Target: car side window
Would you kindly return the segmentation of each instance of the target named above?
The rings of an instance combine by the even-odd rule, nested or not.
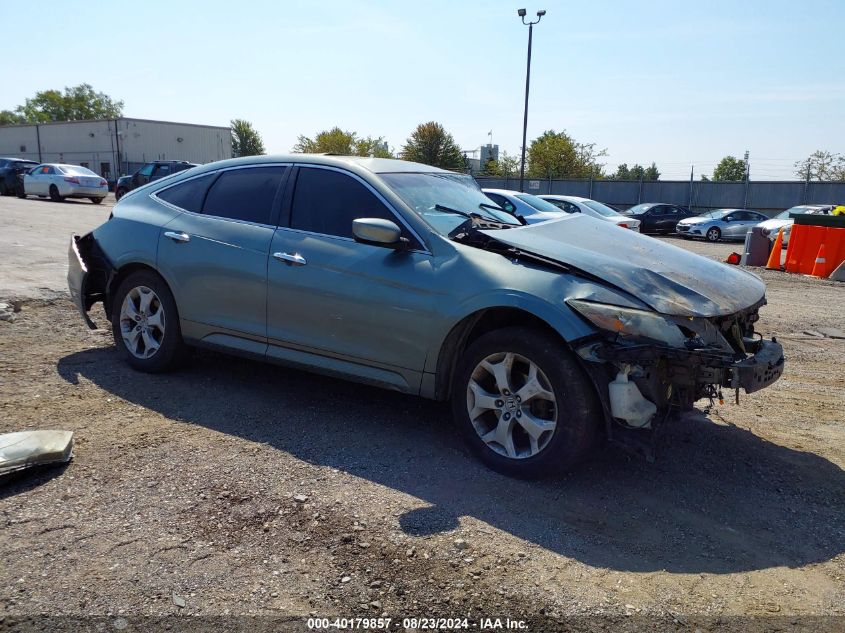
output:
[[[503,209],[507,212],[512,214],[516,211],[516,207],[509,201],[503,196],[499,194],[491,193],[484,192],[484,195],[488,197]]]
[[[653,206],[650,210],[650,215],[655,216],[661,216],[665,214],[665,208],[662,204],[654,207]]]
[[[169,164],[160,164],[156,165],[151,177],[151,180],[154,180],[162,178],[170,174],[171,169]]]
[[[353,238],[352,225],[353,220],[359,218],[379,218],[389,220],[397,224],[402,232],[402,236],[410,240],[414,249],[420,247],[417,241],[391,210],[386,207],[365,185],[350,176],[336,171],[302,167],[299,171],[293,197],[290,224],[291,228],[325,235]]]
[[[156,193],[156,197],[182,209],[196,213],[200,213],[202,209],[208,189],[214,179],[219,174],[213,173],[195,178],[167,188]]]
[[[53,168],[48,166],[47,166],[40,168],[40,173],[43,174],[54,174],[55,172]]]
[[[243,221],[266,224],[270,222],[274,200],[286,168],[279,166],[268,166],[237,169],[222,172],[209,189],[203,207],[203,214]]]
[[[154,164],[150,163],[143,166],[138,172],[138,174],[144,176],[148,177],[151,175],[154,168]]]

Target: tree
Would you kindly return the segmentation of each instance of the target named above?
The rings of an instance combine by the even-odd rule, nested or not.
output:
[[[265,148],[260,135],[254,128],[250,122],[242,119],[235,119],[230,122],[232,133],[232,152],[234,157],[257,155],[265,154]]]
[[[359,138],[356,133],[342,130],[337,126],[331,129],[319,132],[313,139],[302,135],[298,136],[298,141],[292,151],[300,153],[329,153],[342,155],[367,156],[382,158],[393,158],[393,154],[382,137],[374,138],[370,137]]]
[[[505,151],[500,153],[498,160],[491,159],[485,164],[481,175],[496,177],[512,177],[518,174],[519,166],[519,158],[510,155]]]
[[[2,110],[0,113],[0,126],[5,125],[24,123],[23,117],[9,110]]]
[[[33,98],[26,99],[24,104],[17,107],[13,113],[7,110],[0,113],[0,124],[21,123],[37,123],[57,121],[97,120],[121,117],[123,109],[124,101],[115,101],[103,92],[96,92],[90,84],[82,84],[72,87],[66,87],[63,92],[52,90],[37,92]]]
[[[723,158],[718,164],[714,170],[712,177],[712,181],[744,181],[746,172],[746,166],[744,161],[729,155]]]
[[[557,133],[553,130],[548,130],[531,142],[527,152],[528,176],[534,178],[576,178],[603,177],[603,166],[597,162],[598,158],[606,155],[606,150],[597,151],[594,143],[585,144],[576,142],[564,132]]]
[[[616,171],[610,178],[614,180],[659,180],[660,173],[654,161],[649,168],[645,168],[638,164],[633,165],[630,169],[626,163],[619,164]]]
[[[816,180],[821,181],[845,181],[845,156],[827,151],[823,150],[817,150],[806,159],[802,161],[798,161],[794,164],[796,176],[802,179]]]
[[[402,148],[401,157],[405,160],[432,165],[445,169],[462,170],[466,168],[467,161],[452,135],[448,133],[440,123],[431,121],[419,125],[412,133]]]

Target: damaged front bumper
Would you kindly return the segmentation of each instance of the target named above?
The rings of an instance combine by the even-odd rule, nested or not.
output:
[[[647,344],[631,345],[618,345],[610,343],[601,343],[590,349],[596,359],[658,369],[666,384],[692,389],[700,395],[706,385],[715,385],[722,388],[743,389],[747,393],[752,393],[770,385],[779,379],[783,372],[785,363],[782,346],[775,338],[770,341],[758,339],[744,341],[747,354],[743,355],[700,349],[687,350]]]

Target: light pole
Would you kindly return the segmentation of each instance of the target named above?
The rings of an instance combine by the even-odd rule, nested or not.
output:
[[[530,70],[532,45],[533,25],[538,24],[543,16],[547,13],[544,9],[537,12],[537,20],[526,22],[525,17],[527,13],[525,9],[518,9],[518,16],[521,17],[523,24],[529,26],[528,50],[527,55],[527,64],[525,96],[523,132],[520,171],[520,191],[524,191],[524,182],[525,162],[528,108],[528,104],[530,80]]]

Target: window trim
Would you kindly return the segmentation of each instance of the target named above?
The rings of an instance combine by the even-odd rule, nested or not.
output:
[[[387,209],[398,220],[400,225],[405,227],[416,240],[420,247],[409,248],[406,252],[417,252],[432,255],[427,244],[418,233],[381,193],[374,188],[371,184],[357,174],[347,170],[333,166],[308,163],[296,163],[296,173],[289,178],[288,187],[285,197],[282,214],[278,221],[278,228],[305,234],[344,240],[359,243],[354,238],[299,229],[291,227],[293,201],[295,194],[295,190],[299,175],[299,168],[314,168],[337,172],[351,177],[365,186]]]
[[[293,163],[274,163],[258,163],[228,167],[201,173],[157,189],[149,194],[150,198],[167,207],[177,211],[201,217],[211,218],[274,229],[278,227],[279,213],[283,196],[287,190]],[[269,223],[263,223],[192,211],[183,208],[168,202],[158,197],[158,193],[194,180],[211,175],[212,179],[206,191],[206,195],[203,199],[202,207],[204,207],[208,192],[222,174],[227,171],[256,168],[262,167],[283,167],[287,168],[282,176],[282,179],[274,196],[270,214]]]

